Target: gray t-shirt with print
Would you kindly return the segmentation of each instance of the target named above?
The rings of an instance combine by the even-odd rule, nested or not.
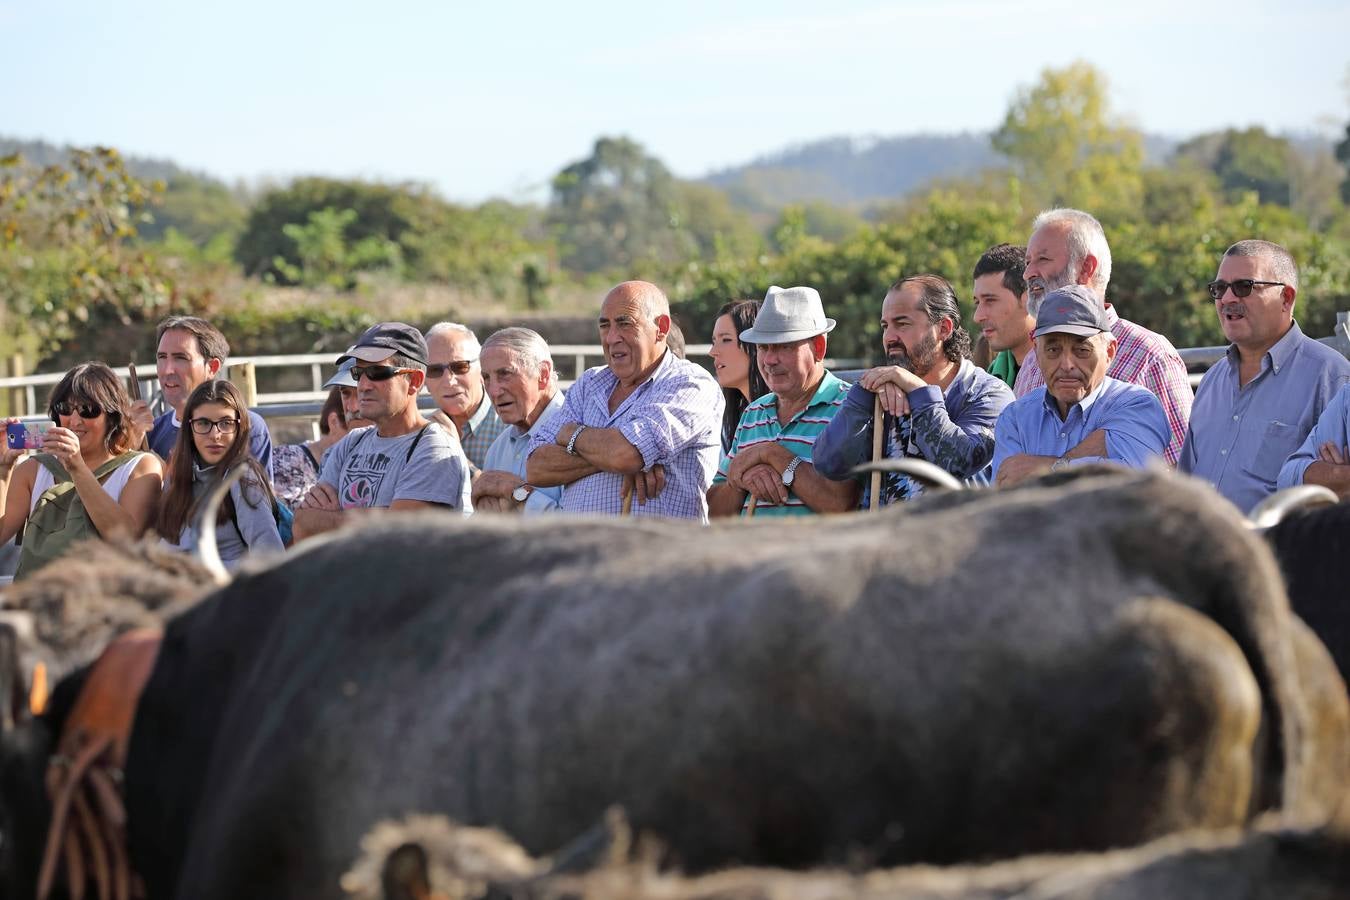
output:
[[[472,511],[468,463],[458,442],[451,439],[439,426],[430,425],[419,431],[391,438],[380,437],[372,426],[351,431],[325,454],[319,481],[335,486],[341,508],[388,508],[397,500],[412,500],[438,504],[453,508],[468,516]]]

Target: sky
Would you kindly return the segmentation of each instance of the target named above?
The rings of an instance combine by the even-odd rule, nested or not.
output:
[[[686,0],[682,4],[378,0],[360,4],[329,0],[236,0],[220,4],[161,0],[0,0],[0,136],[114,146],[128,154],[164,158],[217,177],[259,184],[310,174],[429,183],[453,201],[541,199],[554,172],[587,155],[599,135],[631,136],[680,175],[692,178],[815,138],[986,131],[997,126],[1018,89],[1032,84],[1043,69],[1086,59],[1107,75],[1113,110],[1146,131],[1177,137],[1232,126],[1261,125],[1272,131],[1332,133],[1350,119],[1350,3],[1345,0],[1141,0],[1087,4],[1077,0],[950,0],[943,2],[840,0]]]

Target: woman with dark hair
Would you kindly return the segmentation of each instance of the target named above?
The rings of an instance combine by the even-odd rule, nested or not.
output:
[[[184,549],[193,549],[199,541],[193,522],[198,505],[225,474],[241,463],[248,469],[242,479],[234,483],[220,505],[215,527],[215,538],[221,561],[231,569],[247,552],[278,552],[285,549],[274,513],[275,498],[263,468],[250,451],[251,422],[240,391],[228,381],[209,380],[199,385],[187,399],[177,441],[171,455],[157,529],[166,542]]]
[[[0,452],[0,497],[4,511],[0,524],[0,542],[7,542],[23,530],[21,555],[16,577],[21,578],[65,553],[74,543],[87,538],[138,537],[154,522],[160,492],[162,467],[158,457],[131,449],[133,440],[128,428],[129,398],[122,383],[107,365],[88,361],[70,369],[52,391],[47,411],[54,425],[27,447],[42,451],[19,464],[25,448],[11,448],[9,441]],[[20,423],[11,417],[5,424]]]
[[[349,428],[339,387],[333,386],[320,412],[318,424],[320,436],[316,439],[296,444],[274,446],[272,454],[273,474],[272,483],[276,497],[293,507],[298,506],[308,491],[317,481],[323,456],[329,448],[348,434]]]
[[[769,392],[757,365],[756,345],[741,341],[739,335],[753,326],[760,304],[756,299],[726,302],[719,310],[714,325],[710,355],[714,363],[715,376],[723,391],[725,402],[721,436],[722,449],[724,453],[729,449],[742,412],[751,401]]]

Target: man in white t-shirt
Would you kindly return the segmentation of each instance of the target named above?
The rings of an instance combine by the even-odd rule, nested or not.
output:
[[[427,348],[421,332],[405,323],[391,322],[374,325],[336,361],[356,360],[349,373],[355,378],[359,416],[374,426],[353,430],[327,452],[318,481],[303,500],[295,515],[294,532],[297,540],[339,527],[357,510],[377,508],[404,510],[443,507],[468,515],[472,512],[468,464],[461,447],[442,430],[424,421],[415,401],[425,379]]]

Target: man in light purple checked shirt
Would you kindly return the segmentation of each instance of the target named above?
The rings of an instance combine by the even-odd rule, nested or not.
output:
[[[1076,209],[1053,209],[1036,216],[1028,246],[1025,273],[1029,310],[1035,315],[1041,301],[1047,292],[1076,283],[1090,289],[1104,305],[1117,348],[1108,373],[1111,378],[1147,387],[1159,400],[1169,421],[1170,437],[1163,457],[1169,465],[1176,465],[1184,442],[1194,397],[1183,360],[1166,337],[1122,318],[1105,298],[1112,267],[1111,251],[1101,224],[1090,214]],[[1045,383],[1034,348],[1025,358],[1014,385],[1014,393],[1019,399]],[[1065,456],[1069,459],[1103,456],[1105,448],[1104,435],[1096,431]]]
[[[527,469],[527,483],[540,487],[563,486],[562,511],[620,514],[625,493],[632,492],[632,515],[684,518],[707,522],[706,494],[721,455],[719,432],[724,400],[717,382],[704,369],[669,352],[665,341],[671,325],[668,299],[656,285],[635,280],[617,285],[605,296],[599,318],[600,339],[608,365],[587,370],[567,393],[563,407],[531,439]]]

